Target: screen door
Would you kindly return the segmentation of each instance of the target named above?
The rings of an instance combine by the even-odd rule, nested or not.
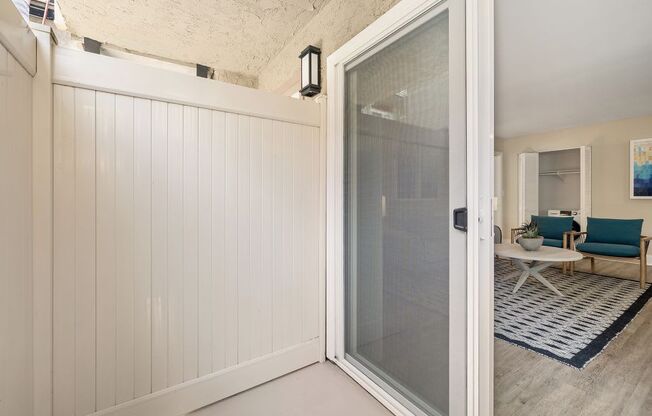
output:
[[[401,28],[344,64],[340,81],[343,85],[343,177],[343,303],[344,359],[414,414],[437,415],[462,414],[465,401],[466,221],[466,160],[464,62],[464,13],[462,1],[443,2],[415,17]]]

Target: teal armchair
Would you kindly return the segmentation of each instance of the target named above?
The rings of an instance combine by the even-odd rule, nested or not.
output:
[[[567,216],[532,216],[531,218],[538,226],[539,234],[544,237],[543,245],[553,247],[562,248],[566,248],[564,241],[566,233],[573,231],[573,217]],[[511,240],[514,244],[521,228],[516,228],[512,230]]]
[[[610,219],[589,217],[587,221],[587,232],[570,232],[566,233],[571,249],[580,252],[591,261],[591,271],[595,273],[595,258],[599,259],[629,263],[640,263],[640,285],[642,289],[647,281],[647,254],[651,237],[641,235],[643,219]],[[574,268],[571,264],[571,273]]]

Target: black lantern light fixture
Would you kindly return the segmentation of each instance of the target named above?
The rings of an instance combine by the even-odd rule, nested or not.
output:
[[[303,50],[299,56],[301,63],[301,87],[300,92],[302,96],[311,97],[321,92],[321,88],[320,77],[321,73],[320,64],[320,60],[321,50],[314,46],[310,45]]]

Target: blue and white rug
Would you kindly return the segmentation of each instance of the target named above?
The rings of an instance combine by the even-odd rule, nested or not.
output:
[[[629,323],[645,305],[652,295],[652,287],[640,288],[637,282],[588,273],[575,272],[574,276],[565,276],[557,268],[548,268],[541,273],[563,293],[563,297],[558,296],[533,278],[529,278],[516,294],[511,294],[518,277],[511,277],[517,269],[512,266],[509,260],[497,259],[495,266],[495,337],[534,351],[576,368],[583,368],[605,348]]]

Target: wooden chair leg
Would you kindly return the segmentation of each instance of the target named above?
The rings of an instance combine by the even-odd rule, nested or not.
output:
[[[563,249],[567,249],[567,235],[565,232],[563,235],[562,243],[562,247]],[[562,265],[562,271],[565,276],[567,273],[568,262],[564,262]]]
[[[595,258],[591,257],[590,259],[591,273],[594,274],[595,274]]]
[[[641,258],[640,275],[640,289],[644,288],[647,280],[647,270],[646,262],[644,257]]]
[[[644,288],[647,281],[647,245],[645,240],[641,239],[640,244],[640,288]]]

